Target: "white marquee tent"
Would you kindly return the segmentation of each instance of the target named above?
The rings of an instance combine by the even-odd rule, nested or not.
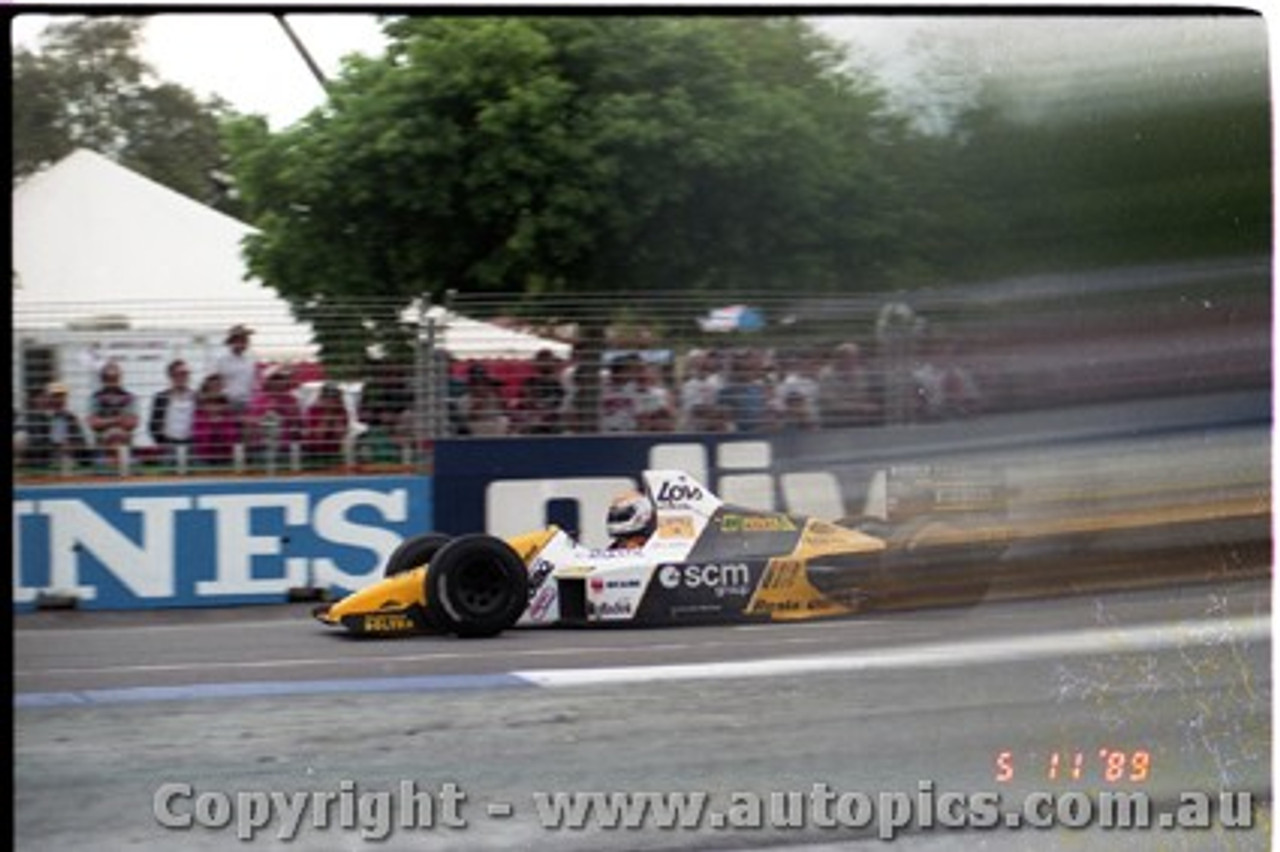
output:
[[[533,359],[540,350],[548,350],[559,359],[567,359],[572,353],[572,345],[524,331],[478,320],[435,306],[428,310],[427,317],[443,329],[440,337],[441,345],[448,353],[459,360],[482,359]]]
[[[243,323],[254,328],[253,350],[261,359],[298,360],[315,356],[310,326],[294,319],[284,299],[256,280],[246,280],[240,244],[254,228],[186,197],[89,150],[81,149],[20,184],[13,193],[13,304],[15,329],[21,332],[120,327],[154,336],[166,330],[203,331],[209,343],[221,348],[222,336],[232,324]],[[474,320],[436,307],[429,312],[440,328],[440,344],[457,358],[532,358],[542,347],[567,357],[569,346],[524,332]]]
[[[15,328],[22,330],[113,324],[131,329],[205,329],[219,342],[227,327],[242,322],[255,328],[254,348],[262,357],[287,359],[312,356],[311,328],[295,320],[283,298],[259,282],[246,279],[240,244],[253,228],[136,173],[92,151],[81,149],[23,182],[13,191],[13,303]]]

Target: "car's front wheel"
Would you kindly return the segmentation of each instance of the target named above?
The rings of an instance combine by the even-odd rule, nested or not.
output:
[[[440,550],[451,541],[452,537],[445,534],[432,532],[406,539],[393,551],[384,568],[383,577],[391,577],[405,572],[429,563]]]
[[[478,534],[458,537],[443,547],[432,560],[426,579],[427,612],[432,621],[443,629],[464,638],[480,638],[493,636],[517,623],[528,602],[528,572],[521,558],[505,541],[488,535]]]

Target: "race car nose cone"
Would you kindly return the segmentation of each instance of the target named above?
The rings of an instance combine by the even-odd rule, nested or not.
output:
[[[331,604],[324,604],[313,608],[311,612],[312,616],[323,623],[332,625],[336,623],[330,614]]]

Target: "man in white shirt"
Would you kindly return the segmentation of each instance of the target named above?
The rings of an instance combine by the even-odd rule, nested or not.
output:
[[[242,415],[246,412],[253,396],[256,380],[256,361],[248,351],[249,339],[253,331],[244,325],[238,324],[230,328],[225,341],[228,348],[216,361],[215,370],[223,379],[224,394],[236,412]]]
[[[695,350],[689,353],[686,363],[687,377],[681,387],[680,402],[681,428],[687,431],[705,431],[713,418],[724,382],[714,361],[714,353]]]

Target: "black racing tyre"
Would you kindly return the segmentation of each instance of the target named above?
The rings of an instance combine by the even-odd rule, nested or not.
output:
[[[457,537],[440,550],[433,559],[425,581],[428,616],[434,624],[463,638],[482,638],[494,636],[515,624],[528,604],[529,577],[526,567],[518,555],[505,541],[482,533]]]
[[[388,559],[383,572],[383,577],[391,577],[405,572],[430,562],[441,549],[453,539],[445,534],[432,532],[409,538],[396,548]]]

